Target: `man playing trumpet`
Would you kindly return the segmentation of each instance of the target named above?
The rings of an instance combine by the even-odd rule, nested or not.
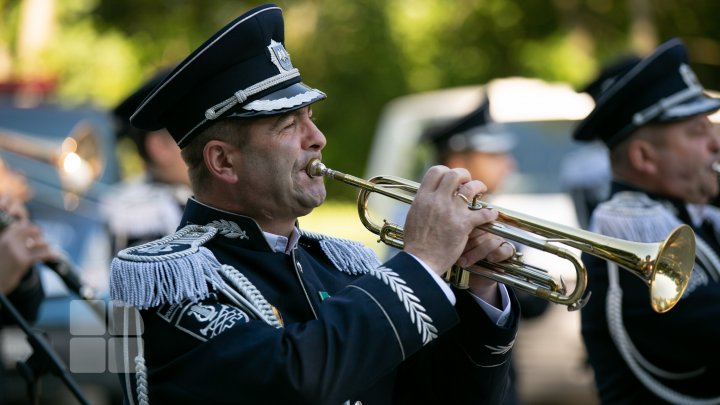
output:
[[[112,264],[111,297],[121,303],[123,316],[138,308],[143,329],[134,329],[134,322],[122,324],[127,343],[121,363],[127,372],[121,379],[130,398],[161,403],[395,404],[410,403],[500,403],[506,389],[509,360],[517,326],[517,303],[512,292],[497,283],[473,275],[469,292],[453,290],[440,278],[455,262],[467,267],[479,260],[503,261],[514,253],[505,240],[476,228],[497,218],[494,210],[468,210],[466,201],[486,189],[483,183],[471,180],[466,171],[437,166],[427,172],[406,221],[404,251],[382,264],[369,249],[351,241],[301,231],[296,220],[325,201],[323,178],[311,178],[305,170],[309,161],[320,157],[327,140],[313,122],[311,104],[325,98],[325,94],[302,83],[285,49],[281,9],[269,4],[249,11],[223,28],[171,72],[137,109],[130,122],[144,129],[167,128],[177,142],[188,165],[194,196],[187,204],[179,231],[166,238],[121,251]]]

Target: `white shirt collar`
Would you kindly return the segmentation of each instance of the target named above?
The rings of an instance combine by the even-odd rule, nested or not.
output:
[[[282,252],[288,255],[295,248],[299,240],[300,235],[297,227],[294,227],[292,232],[289,238],[285,236],[277,235],[263,231],[264,236],[269,245],[274,252]]]

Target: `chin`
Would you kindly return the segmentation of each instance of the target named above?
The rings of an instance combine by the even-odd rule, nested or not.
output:
[[[325,190],[323,188],[322,192],[315,193],[307,195],[305,199],[302,202],[303,208],[305,208],[307,212],[304,215],[308,214],[314,209],[318,207],[324,203],[326,196]]]

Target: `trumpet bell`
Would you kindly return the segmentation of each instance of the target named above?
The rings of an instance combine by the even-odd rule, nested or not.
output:
[[[693,229],[686,225],[680,225],[661,244],[659,248],[653,275],[649,282],[650,292],[650,300],[653,310],[659,313],[667,312],[678,302],[685,290],[690,279],[695,259],[695,241]]]

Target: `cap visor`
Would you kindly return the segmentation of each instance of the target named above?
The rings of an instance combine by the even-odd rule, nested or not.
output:
[[[476,135],[472,137],[469,143],[469,149],[477,152],[494,153],[506,153],[511,151],[516,145],[516,139],[512,134],[508,133],[506,134],[488,134]]]
[[[237,108],[226,116],[231,117],[248,117],[276,115],[296,110],[326,98],[325,93],[309,87],[302,83],[296,83],[252,101]]]

